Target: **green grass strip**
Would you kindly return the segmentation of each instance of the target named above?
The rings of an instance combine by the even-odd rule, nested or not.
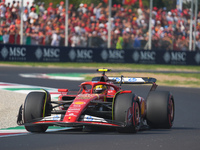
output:
[[[17,127],[4,128],[0,129],[1,130],[25,130],[25,127],[23,126],[15,126]],[[52,126],[49,126],[48,129],[63,129],[68,127],[66,127]]]
[[[23,126],[17,126],[15,127],[6,128],[0,129],[1,130],[21,130],[26,128]]]
[[[1,88],[4,90],[14,91],[25,90],[41,90],[41,88]],[[48,90],[48,89],[47,88],[47,90]]]
[[[168,65],[144,64],[136,64],[118,63],[58,63],[52,62],[54,63],[45,62],[47,63],[31,62],[0,62],[0,65],[6,65],[23,66],[40,67],[52,67],[77,68],[88,68],[90,67],[98,69],[99,68],[105,68],[122,69],[135,69],[156,70],[160,69],[167,70],[165,69],[172,70],[183,69],[196,71],[200,71],[200,66],[191,66],[173,65]]]
[[[50,74],[46,74],[49,76],[54,76],[67,77],[81,77],[86,73],[52,73]]]

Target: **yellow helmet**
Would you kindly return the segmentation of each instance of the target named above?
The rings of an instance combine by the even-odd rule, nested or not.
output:
[[[97,93],[98,94],[102,93],[107,89],[105,85],[98,85],[93,88],[93,93]]]

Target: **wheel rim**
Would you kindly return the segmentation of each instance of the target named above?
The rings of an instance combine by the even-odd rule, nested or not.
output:
[[[172,99],[169,100],[169,104],[168,107],[169,105],[168,111],[169,109],[169,115],[168,113],[169,118],[169,122],[170,128],[172,126],[174,118],[174,104]]]
[[[171,121],[173,121],[174,115],[174,105],[172,99],[170,101],[171,106],[170,107],[170,117]]]

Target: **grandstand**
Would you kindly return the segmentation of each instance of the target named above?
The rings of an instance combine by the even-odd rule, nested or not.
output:
[[[0,43],[9,44],[20,44],[20,29],[21,17],[23,17],[23,39],[22,43],[26,45],[35,45],[58,46],[65,46],[65,24],[66,10],[64,6],[65,2],[62,1],[54,7],[53,3],[49,3],[47,8],[44,7],[44,3],[40,2],[36,3],[29,1],[29,5],[27,7],[27,1],[24,5],[23,12],[23,16],[20,15],[21,7],[17,0],[14,5],[12,0],[10,3],[1,2],[0,7]],[[90,47],[94,48],[98,47],[103,48],[107,48],[108,34],[108,25],[109,10],[108,5],[104,5],[100,2],[98,5],[90,4],[90,5],[81,3],[77,9],[71,4],[68,6],[68,45],[72,47]],[[148,49],[149,31],[149,17],[150,9],[141,7],[137,8],[133,8],[118,4],[113,4],[111,10],[112,10],[111,23],[111,48],[118,49]],[[189,50],[190,30],[190,18],[191,12],[189,8],[181,11],[175,8],[170,10],[166,8],[161,8],[153,7],[152,14],[152,49],[157,50],[166,50],[187,51]],[[192,25],[196,24],[196,32],[193,32],[193,37],[196,37],[195,46],[196,50],[200,50],[200,12],[198,12],[197,19]]]

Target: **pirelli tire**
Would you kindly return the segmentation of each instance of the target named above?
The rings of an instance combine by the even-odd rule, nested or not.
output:
[[[125,127],[121,128],[117,128],[117,131],[120,133],[135,133],[139,130],[140,126],[140,120],[141,114],[139,104],[135,99],[134,101],[135,95],[131,93],[125,93],[123,94],[118,94],[115,99],[114,102],[114,119],[115,121],[124,123]]]
[[[47,91],[45,92],[30,92],[27,96],[24,103],[24,121],[26,130],[30,132],[44,132],[47,130],[48,126],[46,125],[34,125],[30,123],[33,122],[40,118],[51,115],[51,105],[49,102],[51,101],[50,96],[50,95]]]
[[[173,95],[170,92],[166,91],[151,91],[148,96],[147,99],[147,111],[146,115],[147,123],[151,128],[160,128],[169,129],[172,127],[174,119],[175,108]]]

